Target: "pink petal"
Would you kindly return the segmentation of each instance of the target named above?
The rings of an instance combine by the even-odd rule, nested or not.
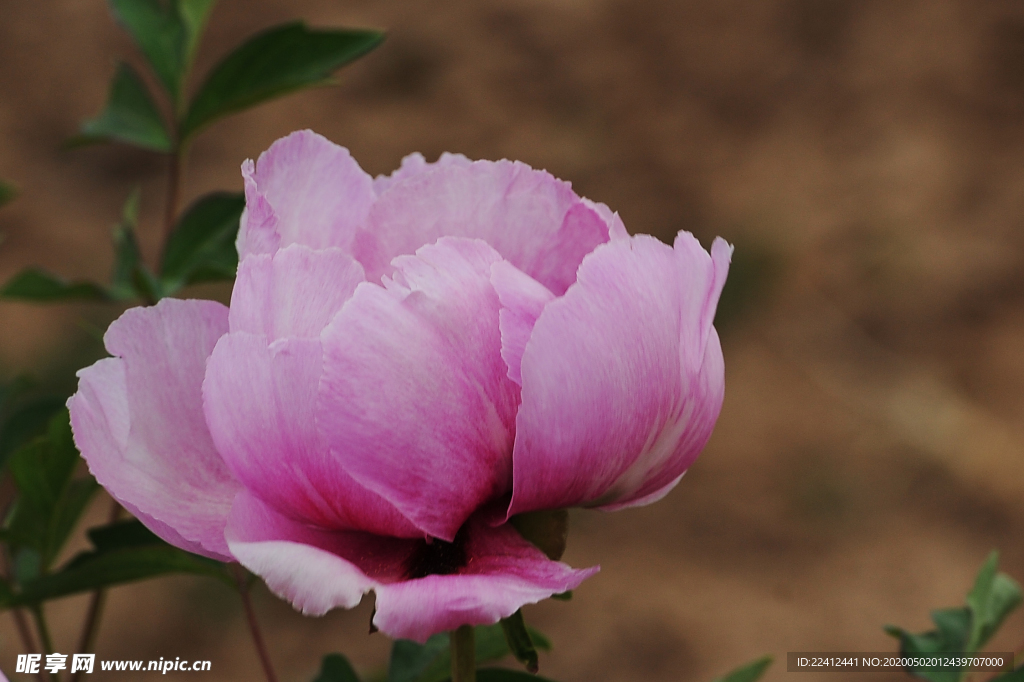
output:
[[[399,181],[427,171],[438,165],[456,165],[467,166],[472,163],[468,158],[461,154],[443,153],[435,163],[428,163],[420,152],[415,152],[403,158],[399,169],[387,176],[382,175],[374,178],[374,189],[378,196],[389,189]]]
[[[563,563],[550,560],[537,548],[525,540],[508,524],[494,528],[477,517],[467,524],[465,545],[466,565],[454,575],[429,575],[423,578],[379,585],[376,589],[377,596],[374,623],[380,630],[393,638],[411,639],[421,643],[434,634],[461,626],[491,624],[511,615],[525,604],[536,603],[553,595],[574,589],[587,578],[598,572],[599,567],[577,570]]]
[[[268,346],[266,336],[237,332],[222,336],[208,362],[203,391],[206,416],[215,444],[236,477],[253,493],[285,515],[322,527],[371,531],[377,534],[420,538],[424,534],[391,505],[355,482],[344,470],[338,459],[331,456],[314,420],[318,384],[322,371],[322,353],[320,339],[281,339]]]
[[[238,245],[240,260],[253,253],[271,253],[278,248],[297,242],[318,250],[333,246],[348,251],[355,230],[363,224],[376,197],[372,180],[352,158],[347,150],[308,130],[296,132],[275,142],[254,165],[249,160],[242,167],[246,188],[247,209],[240,226]]]
[[[251,256],[241,262],[232,294],[229,321],[231,332],[241,331],[266,335],[270,341],[286,337],[318,337],[320,333],[364,279],[362,266],[338,248],[314,251],[305,246],[294,244],[272,254]]]
[[[281,515],[248,492],[239,493],[232,509],[227,531],[229,547],[242,565],[261,577],[272,591],[306,615],[319,616],[336,607],[351,608],[357,605],[364,594],[384,580],[400,580],[405,569],[405,562],[414,549],[416,541],[383,538],[365,533],[319,530]]]
[[[370,282],[392,271],[389,265],[396,256],[414,253],[417,248],[445,236],[483,239],[514,265],[560,295],[575,278],[575,272],[584,255],[609,239],[608,225],[573,193],[569,184],[517,162],[453,161],[424,166],[417,160],[409,163],[411,170],[389,184],[371,210],[366,227],[360,230],[353,243],[353,254],[364,264]]]
[[[699,454],[710,435],[723,401],[724,373],[720,347],[712,326],[716,304],[727,274],[730,246],[717,239],[710,256],[691,235],[680,233],[673,249],[648,236],[613,241],[598,248],[580,267],[579,281],[564,297],[547,305],[537,320],[521,361],[522,393],[514,455],[514,492],[509,514],[579,505],[614,507],[634,505],[673,484]]]
[[[501,308],[499,315],[502,346],[501,354],[508,368],[508,377],[518,385],[522,386],[521,369],[521,358],[536,322],[544,307],[555,298],[549,290],[538,282],[516,268],[507,261],[500,261],[491,266],[491,283],[499,297]]]
[[[484,502],[510,490],[511,450],[519,388],[509,380],[501,356],[497,297],[489,282],[490,268],[500,257],[484,242],[460,239],[442,239],[435,245],[421,248],[416,255],[395,259],[396,277],[384,287],[363,283],[323,333],[324,366],[316,419],[339,463],[362,485],[385,498],[428,534],[450,541],[467,517]]]
[[[215,302],[165,299],[155,307],[130,309],[111,325],[104,338],[108,350],[117,357],[103,360],[81,371],[79,390],[69,402],[76,443],[98,481],[144,521],[155,520],[150,529],[173,544],[227,561],[231,557],[222,534],[232,499],[239,488],[214,446],[202,413],[201,391],[206,361],[218,338],[227,331],[227,308]]]

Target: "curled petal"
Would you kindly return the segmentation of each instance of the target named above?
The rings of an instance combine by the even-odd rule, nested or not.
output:
[[[355,482],[331,453],[314,420],[318,386],[322,371],[322,353],[320,339],[292,338],[278,340],[268,346],[265,336],[237,332],[222,336],[208,362],[203,394],[206,416],[213,439],[235,476],[252,492],[287,516],[321,527],[362,530],[385,535],[403,537],[422,537],[424,533],[401,515],[394,506]]]
[[[580,267],[579,280],[565,296],[548,304],[538,318],[521,358],[522,396],[514,454],[514,491],[509,514],[580,505],[618,508],[653,500],[656,492],[664,493],[692,463],[709,438],[722,404],[724,373],[720,347],[712,325],[716,304],[725,279],[731,248],[718,239],[708,255],[691,235],[680,233],[673,249],[646,235],[613,241],[598,248]]]
[[[560,295],[575,278],[576,270],[584,255],[609,239],[609,226],[573,193],[569,184],[518,162],[467,161],[461,157],[451,157],[436,164],[425,164],[415,156],[386,187],[371,210],[366,227],[360,230],[353,243],[353,254],[365,266],[370,282],[391,272],[391,262],[396,256],[413,253],[421,246],[445,236],[483,239],[508,261]]]
[[[376,197],[372,179],[359,167],[347,150],[308,130],[296,132],[276,142],[253,163],[249,160],[241,167],[245,182],[247,207],[241,222],[237,245],[240,259],[254,253],[270,253],[289,244],[300,243],[317,250],[333,246],[348,251],[355,230],[363,224]]]
[[[334,456],[357,482],[389,501],[426,533],[450,541],[469,514],[487,501],[510,490],[511,450],[519,388],[509,380],[500,352],[497,297],[490,284],[490,265],[500,259],[483,241],[445,239],[418,251],[417,255],[396,259],[397,274],[386,288],[363,283],[323,333],[324,367],[316,418]]]
[[[332,248],[316,251],[301,245],[291,245],[272,254],[251,256],[241,262],[231,298],[229,325],[232,332],[239,331],[265,335],[271,341],[286,337],[316,338],[364,278],[362,266],[340,249]]]
[[[508,377],[517,384],[522,386],[521,369],[521,359],[537,319],[545,306],[556,297],[544,286],[516,268],[507,261],[499,261],[491,266],[491,282],[498,296],[502,306],[499,315],[502,346],[501,354],[508,368]]]
[[[166,299],[153,308],[132,308],[111,325],[104,339],[108,350],[117,357],[105,359],[79,372],[79,391],[68,401],[76,443],[98,481],[164,539],[185,549],[228,561],[231,557],[222,534],[231,502],[239,487],[214,446],[202,412],[201,391],[206,361],[218,338],[227,331],[227,308],[215,302]]]

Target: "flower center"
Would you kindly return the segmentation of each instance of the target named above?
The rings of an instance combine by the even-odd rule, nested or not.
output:
[[[452,542],[448,542],[434,538],[429,541],[424,541],[413,553],[406,562],[406,579],[413,579],[423,578],[429,575],[448,575],[458,573],[459,569],[466,565],[467,559],[465,546],[466,538],[465,529],[460,529]]]

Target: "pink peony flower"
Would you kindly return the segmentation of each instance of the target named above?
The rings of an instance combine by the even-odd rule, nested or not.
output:
[[[254,163],[243,164],[247,204],[238,239],[240,263],[229,308],[212,301],[165,299],[154,307],[130,309],[111,325],[104,339],[111,356],[80,372],[79,390],[69,402],[76,443],[100,484],[152,530],[177,547],[226,561],[236,560],[263,578],[271,589],[308,615],[356,605],[368,590],[376,593],[375,625],[390,636],[420,640],[464,624],[493,623],[521,607],[575,587],[599,569],[577,570],[549,558],[504,521],[524,512],[582,506],[609,510],[651,503],[671,490],[704,447],[721,408],[724,388],[723,359],[713,320],[732,249],[718,238],[709,255],[689,233],[679,233],[673,248],[645,235],[631,237],[608,207],[575,196],[568,184],[520,163],[476,161],[445,153],[435,164],[414,153],[392,176],[370,179],[343,148],[305,130],[278,141]]]

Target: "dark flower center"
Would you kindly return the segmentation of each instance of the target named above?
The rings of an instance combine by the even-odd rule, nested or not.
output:
[[[429,575],[448,575],[457,573],[467,562],[466,547],[466,534],[465,529],[460,529],[451,543],[436,538],[423,542],[406,561],[405,579],[416,579],[425,577]]]

